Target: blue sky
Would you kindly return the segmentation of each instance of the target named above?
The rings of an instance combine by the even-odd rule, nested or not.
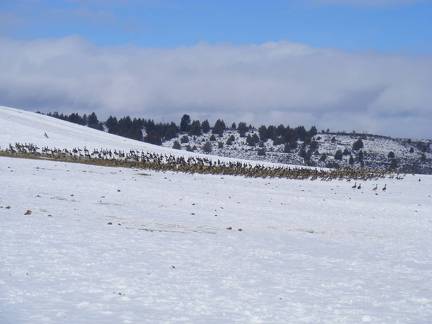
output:
[[[226,0],[211,1],[189,0],[178,1],[138,0],[82,0],[1,0],[0,5],[0,12],[4,22],[0,24],[1,36],[24,39],[61,37],[71,35],[78,35],[100,45],[129,44],[148,47],[169,47],[188,46],[201,42],[243,44],[285,40],[302,43],[317,47],[328,47],[354,51],[406,52],[419,54],[432,52],[432,1],[350,0],[263,1],[245,0],[230,1]]]
[[[432,137],[432,24],[432,0],[297,0],[291,1],[197,0],[0,0],[0,104],[36,111],[95,112],[104,117],[110,114],[121,116],[125,114],[168,121],[179,120],[184,112],[195,118],[214,120],[224,118],[227,122],[276,123],[311,126],[316,125],[319,129],[353,130],[405,137]]]

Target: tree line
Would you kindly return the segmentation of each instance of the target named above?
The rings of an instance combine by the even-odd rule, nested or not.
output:
[[[253,126],[244,122],[233,123],[228,127],[223,119],[217,119],[215,123],[211,126],[209,121],[192,120],[188,114],[183,115],[178,125],[174,122],[166,123],[160,122],[156,123],[153,119],[133,118],[127,116],[119,118],[110,115],[106,121],[100,121],[95,113],[81,115],[77,113],[66,114],[55,112],[46,114],[49,116],[96,129],[106,131],[109,133],[157,145],[161,145],[163,141],[167,141],[177,137],[181,134],[192,136],[199,136],[203,134],[211,133],[214,140],[217,137],[222,137],[227,130],[237,131],[240,137],[245,137],[247,145],[255,146],[265,142],[270,139],[277,145],[284,144],[287,151],[297,148],[297,140],[302,141],[308,145],[312,144],[312,137],[317,134],[317,130],[314,125],[308,130],[303,126],[299,126],[294,128],[280,124],[279,126],[269,125],[262,125],[257,129]],[[231,136],[228,141],[232,143],[235,139]],[[245,135],[253,130],[253,134]]]

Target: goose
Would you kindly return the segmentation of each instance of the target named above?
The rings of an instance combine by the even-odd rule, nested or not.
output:
[[[356,188],[357,187],[356,182],[355,183],[352,187],[352,188]]]
[[[385,185],[382,189],[382,191],[386,191],[386,183]]]
[[[361,184],[359,184],[357,188],[357,189],[361,189]]]
[[[377,184],[376,184],[374,188],[371,190],[376,191],[378,187]]]

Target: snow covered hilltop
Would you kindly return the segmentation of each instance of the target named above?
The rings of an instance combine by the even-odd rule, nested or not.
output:
[[[370,181],[357,180],[309,181],[276,178],[268,179],[155,171],[130,168],[116,168],[54,161],[0,157],[0,323],[27,324],[60,323],[298,323],[430,323],[432,316],[432,246],[429,241],[432,228],[432,175],[406,175],[403,179],[381,178]],[[0,147],[5,148],[14,143],[32,143],[41,147],[73,148],[133,150],[188,157],[201,155],[140,142],[29,112],[0,108]],[[226,159],[205,155],[210,159]]]
[[[114,134],[170,148],[220,156],[263,161],[295,165],[302,165],[332,168],[347,167],[365,167],[379,169],[392,169],[407,173],[417,173],[432,174],[432,139],[416,140],[395,138],[370,134],[338,132],[327,130],[318,131],[314,126],[307,130],[304,126],[291,127],[287,125],[262,125],[256,128],[243,122],[227,126],[222,119],[218,119],[211,128],[209,121],[191,120],[191,116],[184,114],[179,123],[156,123],[152,120],[148,119],[124,117],[119,119],[111,116],[104,122],[99,121],[95,113],[89,115],[49,113],[50,116]]]

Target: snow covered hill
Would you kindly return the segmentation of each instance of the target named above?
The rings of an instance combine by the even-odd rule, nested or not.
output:
[[[432,176],[406,176],[402,181],[389,178],[353,184],[346,181],[307,181],[280,179],[261,179],[227,176],[197,175],[84,165],[80,164],[0,157],[0,324],[84,323],[277,323],[430,323],[432,318]],[[0,146],[16,142],[32,142],[42,146],[73,147],[171,150],[129,140],[39,115],[0,108]]]
[[[36,145],[41,148],[46,147],[52,149],[54,148],[71,150],[75,148],[86,148],[91,151],[94,149],[105,149],[129,151],[131,150],[185,157],[196,156],[204,157],[211,160],[232,161],[238,161],[239,159],[226,157],[207,155],[191,152],[184,150],[175,150],[166,147],[155,145],[118,136],[90,128],[36,113],[8,107],[0,106],[0,150],[9,147],[10,144],[20,143],[21,144],[27,143]],[[274,163],[262,161],[259,164],[266,165],[274,165]],[[249,163],[254,164],[254,162],[248,161]]]
[[[364,166],[375,168],[388,168],[393,162],[397,167],[401,168],[401,172],[410,172],[432,174],[432,140],[413,141],[406,139],[400,139],[374,135],[335,133],[319,133],[312,138],[316,145],[316,149],[311,150],[311,146],[299,140],[296,148],[292,148],[287,152],[284,144],[277,144],[271,139],[255,145],[247,145],[247,136],[252,136],[259,133],[255,128],[245,133],[245,137],[240,137],[239,132],[235,130],[226,130],[221,138],[210,133],[197,136],[189,136],[183,133],[177,137],[162,143],[165,147],[170,148],[174,147],[176,142],[180,144],[182,150],[188,150],[205,154],[204,143],[211,143],[211,154],[226,157],[263,161],[294,165],[305,165],[323,167],[355,167],[361,165],[359,155],[361,151]],[[361,150],[353,151],[353,144],[360,138],[364,146]],[[339,149],[342,154],[340,159],[335,158],[336,153]]]
[[[110,134],[86,127],[56,119],[44,115],[22,110],[0,106],[0,139],[0,148],[6,148],[9,144],[20,143],[31,143],[41,147],[73,149],[75,147],[87,147],[89,150],[102,148],[107,149],[113,149],[146,151],[158,153],[172,153],[173,150],[154,145],[125,138]],[[179,152],[176,154],[187,155],[192,155],[188,152]]]

